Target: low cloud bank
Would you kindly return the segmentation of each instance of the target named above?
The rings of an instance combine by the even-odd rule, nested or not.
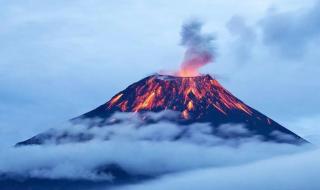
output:
[[[309,149],[307,146],[298,146],[286,144],[279,144],[261,141],[259,136],[253,136],[245,138],[235,138],[227,140],[212,135],[213,130],[223,133],[232,133],[242,135],[249,133],[240,125],[224,125],[214,129],[207,124],[195,124],[188,126],[181,126],[166,122],[162,122],[146,126],[141,126],[140,120],[131,117],[131,120],[105,127],[93,127],[88,129],[83,126],[66,126],[59,129],[48,131],[53,134],[59,136],[59,134],[73,134],[71,140],[67,138],[54,145],[52,140],[43,145],[22,146],[17,148],[9,147],[0,150],[0,173],[29,178],[28,177],[63,179],[115,180],[115,177],[111,171],[98,172],[97,169],[107,165],[117,165],[127,173],[131,175],[155,176],[210,167],[219,168],[230,166],[234,166],[266,159],[281,155],[291,155]],[[91,136],[91,140],[83,142],[74,142],[74,138],[79,134]],[[154,119],[162,116],[153,115]],[[121,114],[118,118],[125,118]]]
[[[320,188],[320,182],[318,178],[320,174],[320,150],[313,150],[313,151],[292,155],[274,158],[253,163],[232,167],[212,168],[202,169],[184,173],[166,176],[151,182],[134,186],[128,186],[117,189],[136,190],[161,190],[165,189],[176,190],[182,189],[187,190],[195,190],[199,189],[204,190],[210,190],[214,189],[225,190],[258,190],[297,190],[301,189],[316,190]]]

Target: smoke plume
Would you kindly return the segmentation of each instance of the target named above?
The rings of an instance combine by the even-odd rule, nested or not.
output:
[[[184,57],[179,74],[181,76],[193,76],[198,75],[198,69],[203,66],[213,61],[214,55],[215,54],[213,42],[215,38],[210,34],[203,34],[201,30],[202,30],[203,23],[198,20],[192,20],[187,22],[182,26],[181,37],[181,45],[187,48],[186,49]]]

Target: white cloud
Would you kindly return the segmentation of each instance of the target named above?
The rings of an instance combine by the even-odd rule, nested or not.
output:
[[[306,189],[311,190],[316,190],[320,188],[320,184],[318,177],[320,174],[320,163],[319,159],[320,153],[319,149],[312,151],[294,155],[279,157],[248,164],[233,167],[211,168],[201,169],[194,171],[171,175],[168,175],[150,182],[142,184],[122,187],[118,189],[135,190],[161,190],[165,189],[176,190],[184,189],[185,190],[210,190],[214,189],[225,190],[232,190],[236,189],[241,190],[292,190]]]
[[[90,129],[79,126],[66,126],[66,127],[49,131],[48,134],[58,137],[61,144],[57,145],[51,140],[42,145],[21,146],[17,148],[9,147],[5,147],[0,150],[0,172],[18,175],[26,177],[81,179],[97,180],[101,179],[110,178],[110,174],[106,176],[97,174],[97,168],[105,165],[116,164],[129,174],[136,175],[154,176],[209,167],[222,167],[238,165],[285,154],[293,154],[308,149],[307,147],[294,145],[263,142],[254,137],[248,138],[242,140],[236,139],[225,140],[213,135],[212,134],[212,128],[206,124],[195,124],[188,126],[178,126],[171,123],[163,122],[142,127],[138,125],[139,121],[134,122],[131,119],[129,123],[122,123],[104,127],[94,127]],[[230,126],[224,125],[218,129],[222,132],[225,127],[227,131],[236,132],[242,134],[246,132],[240,125]],[[89,134],[93,136],[92,140],[80,143],[73,143],[74,139],[79,135]],[[69,138],[60,138],[68,134]]]

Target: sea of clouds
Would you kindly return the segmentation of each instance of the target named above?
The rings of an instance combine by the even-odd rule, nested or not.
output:
[[[320,188],[320,183],[318,179],[320,172],[320,163],[319,159],[320,153],[319,149],[298,154],[276,157],[269,159],[231,167],[211,167],[173,175],[168,175],[148,183],[131,186],[126,186],[118,189],[141,190],[151,190],[174,189],[195,190],[199,189],[204,190],[210,190],[214,189],[225,190],[243,189],[250,190],[296,190],[303,189],[316,190]]]
[[[117,165],[131,176],[148,176],[155,179],[150,182],[137,185],[139,186],[121,187],[125,189],[210,189],[214,188],[223,189],[231,189],[242,186],[248,188],[256,189],[256,185],[265,180],[266,187],[272,186],[275,182],[290,185],[287,180],[300,178],[292,181],[303,185],[320,171],[318,158],[320,152],[311,145],[296,146],[296,145],[272,143],[263,141],[261,137],[253,136],[226,140],[211,134],[212,132],[242,134],[248,133],[243,125],[226,124],[213,129],[208,123],[198,123],[187,126],[182,126],[165,121],[143,126],[143,121],[139,118],[132,115],[120,114],[114,116],[123,120],[110,126],[88,128],[80,123],[73,125],[67,124],[45,132],[59,138],[63,133],[64,139],[57,141],[52,138],[41,145],[33,145],[14,147],[3,147],[0,151],[0,173],[26,179],[32,178],[51,179],[84,180],[113,182],[118,177],[113,175],[112,171],[97,172],[97,169],[107,165]],[[81,142],[75,142],[75,137],[80,134],[91,136],[89,140]],[[163,115],[153,115],[152,118],[159,118]]]

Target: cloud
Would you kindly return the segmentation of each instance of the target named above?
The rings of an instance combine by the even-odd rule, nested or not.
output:
[[[320,33],[320,16],[319,11],[320,5],[320,1],[317,0],[313,5],[306,8],[300,8],[288,11],[282,11],[275,8],[274,9],[270,8],[266,15],[249,24],[248,23],[249,19],[236,14],[227,22],[226,26],[233,39],[231,44],[232,50],[235,55],[238,62],[243,63],[255,56],[262,56],[252,49],[258,48],[263,51],[270,51],[270,54],[274,57],[290,59],[291,61],[297,59],[302,60],[310,48],[312,49],[314,44],[318,44]]]
[[[204,190],[210,190],[214,189],[225,190],[232,190],[236,189],[241,190],[289,190],[287,189],[294,190],[303,189],[316,190],[320,188],[320,183],[318,179],[320,172],[320,163],[319,159],[320,153],[319,149],[312,151],[294,155],[279,157],[248,164],[233,167],[213,168],[200,169],[200,170],[171,175],[166,176],[148,183],[131,186],[127,186],[117,189],[135,190],[139,189],[140,190],[150,189],[155,190],[169,189],[174,190],[184,189],[189,190],[195,190],[199,189]]]
[[[287,8],[276,6],[276,9],[271,9],[263,11],[261,16],[253,18],[248,17],[244,14],[236,14],[227,22],[226,27],[228,32],[224,39],[223,45],[219,45],[220,52],[217,66],[221,63],[227,70],[225,75],[229,75],[229,81],[221,81],[225,86],[238,97],[251,106],[281,123],[294,118],[306,117],[318,113],[317,108],[319,104],[314,95],[320,93],[320,85],[314,79],[320,71],[318,47],[320,38],[318,19],[319,0],[305,2],[304,6],[298,5],[290,8],[287,2]],[[251,96],[258,93],[259,97]]]
[[[238,15],[235,15],[227,22],[226,26],[228,30],[234,38],[232,43],[231,46],[233,53],[235,56],[235,61],[240,64],[247,62],[251,57],[252,55],[252,49],[255,48],[257,41],[256,41],[257,36],[255,28],[252,27],[248,25],[244,17],[242,17]]]
[[[264,142],[257,137],[250,137],[241,139],[225,139],[212,135],[214,129],[206,124],[195,124],[187,126],[181,126],[166,122],[162,122],[146,126],[141,126],[138,120],[131,120],[128,122],[124,122],[110,126],[102,127],[92,127],[89,129],[81,125],[71,126],[67,125],[58,129],[48,131],[46,137],[51,136],[52,138],[43,145],[36,145],[22,146],[17,148],[9,147],[5,147],[0,150],[0,172],[15,176],[57,179],[76,179],[99,180],[117,180],[118,176],[107,169],[104,173],[98,172],[98,168],[109,165],[116,165],[122,169],[127,173],[134,176],[157,176],[165,174],[181,172],[209,167],[223,167],[239,165],[269,158],[280,155],[297,153],[308,149],[308,147]],[[239,125],[225,125],[218,128],[221,133],[230,133],[243,134],[248,132]],[[75,142],[79,137],[90,136],[90,140],[81,142]]]
[[[320,33],[320,15],[319,11],[320,7],[320,1],[317,1],[314,6],[313,6],[308,9],[296,10],[298,11],[284,12],[280,13],[275,11],[270,12],[265,18],[261,20],[261,24],[262,34],[264,44],[270,47],[274,47],[284,55],[290,58],[300,58],[304,56],[304,52],[309,45],[319,39]]]

